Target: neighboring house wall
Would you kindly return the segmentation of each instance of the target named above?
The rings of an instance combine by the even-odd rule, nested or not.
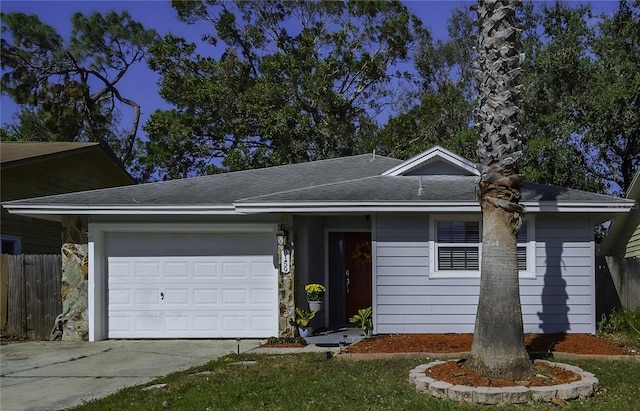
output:
[[[374,243],[376,264],[375,269],[376,333],[408,333],[473,332],[480,284],[479,276],[458,278],[430,277],[429,259],[430,219],[428,214],[379,214],[376,219]],[[588,216],[553,215],[535,215],[536,254],[535,259],[535,278],[521,278],[521,298],[525,332],[556,332],[595,333],[593,289],[594,273],[593,250],[593,226]]]
[[[599,261],[597,276],[599,285],[598,294],[598,302],[599,314],[609,314],[612,310],[621,306],[628,309],[637,309],[640,305],[640,170],[635,175],[627,194],[627,198],[636,201],[634,208],[626,215],[617,216],[609,227],[608,231],[598,250],[598,257]]]
[[[624,229],[625,233],[620,236],[623,238],[630,238],[626,244],[622,242],[616,246],[615,255],[624,253],[624,258],[640,258],[640,209],[635,208],[630,214]]]
[[[604,255],[625,258],[632,258],[636,257],[640,258],[640,209],[637,208],[632,210],[623,222],[617,223],[618,227],[618,230],[614,238],[608,239],[607,240],[609,246]],[[604,253],[600,252],[601,256]]]
[[[5,201],[100,188],[104,188],[132,184],[132,180],[98,149],[90,152],[84,151],[40,161],[33,161],[10,166],[2,166],[1,181],[1,200]],[[61,223],[9,214],[3,207],[1,212],[0,233],[20,240],[22,254],[59,254],[62,246],[62,230]]]

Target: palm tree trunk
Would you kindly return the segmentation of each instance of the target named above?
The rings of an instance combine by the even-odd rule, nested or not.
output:
[[[483,221],[481,273],[480,293],[472,349],[466,364],[480,374],[489,377],[498,377],[517,380],[528,376],[532,371],[532,365],[525,347],[519,289],[516,236],[524,210],[519,204],[521,180],[515,161],[521,156],[517,117],[520,111],[520,86],[517,81],[521,63],[519,35],[515,15],[516,7],[522,3],[518,0],[479,0],[478,11],[478,54],[475,71],[478,82],[478,106],[476,114],[479,129],[478,152],[481,174],[479,184],[479,196]]]
[[[489,200],[482,202],[483,221],[481,277],[479,301],[471,353],[467,365],[479,374],[489,377],[497,377],[515,380],[522,379],[532,372],[532,365],[524,343],[523,324],[521,309],[517,260],[517,242],[514,230],[514,213],[493,205]]]

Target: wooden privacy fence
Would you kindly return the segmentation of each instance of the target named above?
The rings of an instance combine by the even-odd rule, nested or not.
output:
[[[1,295],[0,308],[1,324],[7,335],[35,339],[48,339],[56,318],[62,311],[61,284],[61,255],[15,255],[1,254]]]
[[[621,305],[626,308],[631,309],[636,309],[640,308],[640,259],[636,258],[631,258],[613,257],[607,256],[605,258],[612,278],[617,290]]]

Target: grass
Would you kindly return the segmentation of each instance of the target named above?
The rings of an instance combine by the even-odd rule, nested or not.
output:
[[[448,400],[439,400],[418,392],[408,382],[408,371],[427,360],[351,361],[327,361],[324,353],[288,355],[229,355],[205,365],[157,379],[147,385],[166,383],[166,388],[144,391],[139,387],[128,388],[103,399],[85,403],[74,410],[213,410],[422,410],[426,409],[449,410],[487,410],[486,406],[460,403]],[[565,410],[638,410],[637,397],[640,384],[640,363],[618,362],[576,361],[571,363],[595,374],[600,380],[601,389],[593,398],[571,401]],[[500,410],[555,410],[555,405],[537,403],[533,404],[500,406]],[[255,365],[233,364],[240,361],[256,361]]]

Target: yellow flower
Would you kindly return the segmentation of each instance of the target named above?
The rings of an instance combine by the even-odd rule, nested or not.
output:
[[[326,289],[322,284],[312,283],[314,284],[309,284],[305,286],[305,293],[306,291],[308,301],[322,301]]]

